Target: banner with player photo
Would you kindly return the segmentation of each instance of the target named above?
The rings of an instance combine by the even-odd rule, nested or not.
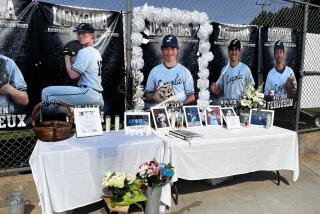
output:
[[[210,37],[211,50],[214,56],[214,60],[209,64],[209,68],[210,72],[209,78],[210,84],[217,81],[219,77],[223,67],[227,65],[229,61],[228,51],[228,47],[232,39],[236,39],[240,40],[242,48],[241,51],[240,61],[248,66],[250,69],[256,85],[258,84],[258,39],[259,35],[257,26],[247,25],[238,25],[224,24],[213,22],[211,24],[213,27],[213,32]],[[212,94],[211,98],[214,104],[224,104],[223,99],[224,100],[222,96]]]
[[[34,106],[41,101],[41,93],[44,88],[50,86],[77,86],[77,80],[71,80],[67,73],[64,60],[63,49],[69,41],[77,40],[77,33],[73,32],[80,23],[85,22],[91,23],[95,30],[94,46],[100,53],[102,57],[102,69],[101,75],[103,92],[104,106],[101,110],[105,114],[111,115],[122,114],[124,111],[124,94],[122,89],[125,75],[124,66],[124,51],[122,14],[118,12],[75,7],[69,7],[40,2],[16,0],[0,0],[0,53],[7,67],[0,61],[0,68],[7,68],[6,70],[7,78],[1,77],[0,86],[7,85],[0,88],[0,130],[10,130],[23,128],[31,126],[31,113]],[[9,85],[16,89],[21,94],[17,97],[11,97],[7,91]]]
[[[293,70],[295,79],[298,80],[300,76],[299,72],[300,68],[301,50],[301,46],[300,42],[302,37],[300,32],[294,29],[287,28],[267,27],[262,27],[261,32],[262,56],[261,69],[263,73],[263,78],[266,83],[268,74],[275,65],[276,61],[274,53],[274,47],[277,41],[281,41],[284,46],[284,61],[285,65]],[[285,95],[281,97],[286,99],[288,95],[289,98],[295,97],[288,94],[287,93],[285,88],[278,84],[277,86],[273,91],[275,95]]]
[[[38,89],[42,89],[49,86],[62,85],[75,85],[79,80],[71,80],[68,75],[65,66],[63,50],[67,43],[74,40],[78,40],[77,32],[73,32],[80,23],[90,23],[94,29],[94,47],[99,51],[102,58],[102,67],[100,75],[101,75],[103,92],[102,93],[104,101],[104,107],[100,106],[100,110],[109,115],[115,115],[124,113],[124,94],[121,88],[124,84],[124,78],[125,74],[124,67],[124,51],[122,13],[118,12],[76,7],[70,7],[40,2],[38,7],[37,14],[37,37],[39,42],[38,46],[39,58],[38,68],[36,72],[39,79],[41,79],[36,86]],[[38,90],[36,95],[39,101],[41,90]],[[92,57],[89,53],[88,58]]]
[[[197,92],[197,88],[196,85],[198,77],[197,72],[199,71],[197,62],[198,56],[199,40],[197,37],[197,32],[199,29],[200,25],[186,24],[159,24],[147,21],[145,21],[145,29],[144,38],[149,40],[147,44],[142,44],[141,47],[143,51],[143,55],[144,65],[141,71],[144,75],[144,80],[141,84],[145,85],[149,74],[153,67],[163,63],[163,60],[161,48],[163,37],[170,34],[177,36],[179,46],[178,57],[177,61],[184,66],[189,69],[193,78],[195,91]],[[146,103],[147,109],[149,105]]]
[[[31,27],[33,20],[33,14],[35,9],[35,4],[33,1],[21,0],[0,0],[0,132],[9,129],[18,129],[25,128],[30,122],[30,118],[28,113],[30,108],[28,105],[30,98],[30,94],[29,90],[31,79],[33,78],[32,73],[35,68],[35,63],[34,58],[35,48],[33,45],[33,31]]]
[[[262,53],[261,62],[261,69],[263,73],[264,87],[264,91],[267,100],[266,109],[275,109],[275,115],[274,124],[289,129],[294,129],[295,123],[296,110],[295,106],[298,90],[297,88],[300,77],[301,46],[302,36],[301,32],[297,31],[296,29],[272,27],[261,27],[261,49]],[[278,47],[284,47],[284,63],[286,66],[280,78],[278,73],[275,69],[276,61],[274,50],[275,45]]]

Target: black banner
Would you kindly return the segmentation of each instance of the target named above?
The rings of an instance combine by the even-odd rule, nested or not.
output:
[[[196,82],[198,78],[197,74],[198,72],[198,67],[197,56],[199,45],[199,41],[197,37],[197,32],[200,26],[186,25],[178,24],[172,25],[164,24],[160,25],[146,21],[146,28],[149,32],[149,35],[144,35],[144,38],[149,39],[149,43],[142,45],[143,52],[144,66],[142,70],[145,78],[143,85],[145,85],[149,74],[152,68],[159,64],[163,63],[163,60],[161,48],[163,37],[170,34],[177,36],[179,44],[178,58],[177,61],[184,66],[189,69],[192,75],[194,82],[195,91],[197,91]]]
[[[209,39],[211,46],[211,50],[214,56],[214,60],[209,64],[209,72],[210,70],[209,80],[210,84],[217,81],[220,75],[222,68],[227,64],[229,59],[228,52],[228,46],[231,40],[236,39],[240,39],[242,47],[240,61],[245,64],[250,68],[251,72],[256,84],[258,84],[258,35],[258,26],[238,25],[233,25],[223,24],[212,22],[213,32]],[[213,96],[213,102],[219,104],[218,98]]]
[[[286,28],[270,27],[262,27],[261,30],[262,57],[262,61],[261,65],[262,65],[263,78],[265,82],[269,71],[275,66],[274,49],[274,45],[276,41],[280,40],[284,43],[285,51],[285,65],[290,67],[294,71],[297,81],[300,76],[299,72],[300,68],[301,50],[301,33],[295,29]]]
[[[31,1],[15,0],[0,0],[0,58],[4,60],[6,65],[2,68],[4,72],[8,74],[7,84],[2,86],[0,90],[0,130],[12,128],[24,128],[30,121],[29,115],[25,115],[28,109],[27,101],[19,102],[17,93],[9,93],[11,86],[15,90],[19,89],[27,95],[28,94],[29,84],[32,78],[32,73],[34,69],[34,61],[33,32],[30,27],[33,21],[33,15],[35,8],[35,3]],[[5,78],[1,75],[2,82]]]
[[[68,75],[65,66],[62,50],[66,43],[72,40],[77,40],[77,33],[72,31],[81,23],[84,22],[91,23],[95,30],[95,37],[94,46],[100,53],[102,57],[102,81],[104,104],[104,113],[111,115],[122,114],[124,111],[124,78],[125,74],[124,67],[123,18],[120,12],[108,11],[75,7],[69,7],[39,2],[18,0],[14,1],[0,0],[0,48],[1,54],[14,60],[21,72],[27,86],[27,93],[29,98],[29,102],[27,106],[15,106],[14,111],[10,111],[10,108],[0,105],[0,129],[17,128],[25,127],[31,124],[30,114],[34,106],[41,101],[41,92],[45,87],[57,85],[76,85],[76,80],[71,80]],[[23,118],[24,122],[23,126],[19,125],[18,114],[24,114]],[[14,117],[17,122],[12,126]]]
[[[77,33],[72,31],[81,23],[91,23],[95,31],[95,37],[94,46],[100,53],[102,57],[102,79],[103,95],[105,103],[104,108],[104,113],[113,115],[124,113],[124,94],[119,90],[124,81],[124,46],[123,39],[122,16],[121,12],[115,12],[82,8],[75,8],[63,6],[44,3],[40,3],[37,12],[38,20],[37,25],[39,34],[37,35],[39,43],[39,60],[38,77],[42,80],[38,87],[42,88],[53,85],[71,85],[76,83],[68,77],[65,67],[64,59],[62,54],[62,50],[66,43],[73,40],[77,40]],[[36,97],[40,98],[39,92]]]
[[[295,84],[298,85],[299,80],[301,76],[299,72],[300,68],[302,33],[294,29],[287,28],[269,27],[262,27],[261,30],[262,58],[261,56],[262,63],[261,63],[263,75],[264,82],[266,82],[268,74],[273,67],[275,66],[274,47],[276,41],[281,40],[284,45],[285,61],[285,65],[291,68],[294,72],[296,81]],[[274,100],[267,102],[267,109],[275,109],[275,116],[274,123],[275,125],[293,130],[295,129],[296,119],[296,109],[295,105],[297,96],[287,96],[287,94],[278,97],[276,91]]]

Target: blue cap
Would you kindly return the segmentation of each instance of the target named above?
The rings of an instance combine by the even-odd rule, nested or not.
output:
[[[77,29],[73,31],[75,32],[82,33],[94,33],[94,29],[92,25],[88,23],[83,23],[79,24],[76,28]]]
[[[169,47],[174,48],[179,48],[178,44],[178,40],[176,36],[172,35],[167,35],[163,38],[163,42],[161,48]]]
[[[280,40],[279,40],[275,42],[274,47],[274,51],[279,50],[277,49],[282,49],[284,52],[284,43]]]

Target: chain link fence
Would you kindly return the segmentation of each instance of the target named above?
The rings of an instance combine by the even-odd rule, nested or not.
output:
[[[127,12],[128,5],[134,7],[144,5],[147,1],[147,4],[157,7],[177,8],[187,10],[197,10],[208,14],[210,21],[232,24],[238,24],[277,27],[294,28],[301,32],[307,31],[308,35],[301,33],[299,39],[303,46],[306,45],[306,55],[309,60],[301,60],[305,69],[300,69],[302,74],[306,74],[298,77],[300,83],[298,101],[294,103],[294,108],[283,110],[275,116],[280,119],[274,124],[287,128],[303,131],[317,130],[320,126],[320,100],[318,91],[320,91],[320,60],[319,56],[320,38],[320,10],[319,6],[296,1],[272,0],[248,0],[244,1],[228,0],[223,1],[215,0],[207,0],[197,1],[191,0],[179,1],[165,0],[157,1],[153,0],[145,1],[139,0],[125,1],[111,0],[107,1],[101,0],[46,0],[43,2],[73,6],[111,10]],[[30,169],[28,161],[37,139],[31,129],[22,131],[0,131],[0,147],[1,151],[0,162],[0,173],[4,173],[16,171],[22,171]],[[304,28],[305,24],[305,13],[307,16],[307,28]],[[304,49],[299,49],[300,54],[304,57]],[[300,101],[302,105],[300,110]]]
[[[305,36],[305,49],[304,62],[303,77],[301,87],[301,94],[299,117],[298,130],[300,133],[304,132],[320,130],[320,98],[319,94],[320,86],[320,58],[319,54],[320,46],[320,7],[316,5],[308,5],[306,12],[308,16],[307,23],[307,32]]]
[[[16,171],[23,171],[30,170],[29,165],[29,158],[36,143],[37,138],[36,137],[31,129],[27,130],[15,131],[0,131],[0,149],[1,153],[0,160],[0,174],[8,173]]]

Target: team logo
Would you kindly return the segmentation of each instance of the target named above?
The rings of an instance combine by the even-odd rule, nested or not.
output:
[[[165,41],[168,42],[172,42],[173,37],[171,36]]]

